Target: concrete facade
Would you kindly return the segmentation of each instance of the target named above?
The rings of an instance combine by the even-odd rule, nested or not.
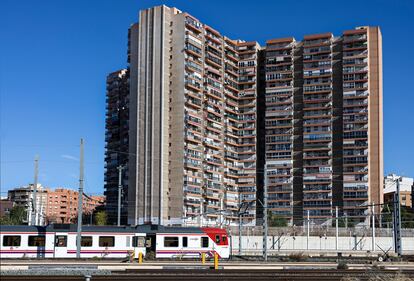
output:
[[[168,199],[166,195],[168,191],[169,137],[169,89],[170,83],[164,78],[170,75],[169,67],[171,58],[168,54],[170,47],[170,17],[179,11],[163,6],[140,11],[139,23],[131,27],[130,38],[131,45],[130,50],[131,88],[130,87],[131,105],[130,109],[131,115],[130,124],[134,127],[130,136],[130,151],[133,155],[130,160],[130,187],[131,193],[128,197],[129,207],[128,223],[133,224],[152,223],[163,224],[168,217]]]
[[[159,6],[140,12],[139,24],[132,25],[130,41],[131,97],[131,123],[130,147],[132,154],[130,173],[129,224],[149,223],[174,224],[185,224],[224,223],[224,215],[219,211],[225,208],[231,213],[225,219],[233,222],[238,219],[237,211],[241,192],[243,199],[252,202],[252,208],[244,215],[246,223],[253,223],[255,219],[256,177],[255,135],[256,127],[256,62],[259,45],[255,42],[242,42],[230,40],[210,27],[201,23],[195,18],[174,8]]]

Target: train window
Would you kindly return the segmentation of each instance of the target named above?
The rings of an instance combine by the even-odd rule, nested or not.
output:
[[[182,246],[184,247],[188,247],[188,237],[182,237]]]
[[[45,236],[43,235],[38,235],[36,236],[31,236],[27,237],[29,238],[28,242],[28,246],[37,247],[44,247],[45,245]]]
[[[177,237],[164,237],[164,247],[178,247],[179,245],[179,238]]]
[[[81,247],[92,247],[93,241],[93,240],[92,236],[82,236],[81,239]]]
[[[220,243],[220,236],[218,235],[215,236],[215,241],[217,244]]]
[[[57,237],[56,235],[55,246],[58,247],[67,247],[67,236],[65,235],[58,235]]]
[[[227,241],[227,236],[225,235],[222,236],[222,241],[225,242]]]
[[[201,237],[201,247],[204,248],[208,248],[209,246],[209,238],[207,237]]]
[[[133,247],[144,247],[145,245],[145,237],[133,237],[133,241],[132,243]]]
[[[13,247],[20,246],[21,242],[21,236],[12,236],[6,235],[4,236],[3,237],[3,246],[8,246]]]
[[[99,247],[114,247],[115,237],[113,236],[100,236],[99,239]]]

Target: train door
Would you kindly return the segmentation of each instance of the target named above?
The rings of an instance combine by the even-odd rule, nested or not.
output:
[[[133,246],[135,255],[134,258],[138,258],[140,252],[145,256],[146,251],[146,247],[145,245],[146,241],[146,237],[144,236],[133,236],[132,245]]]
[[[59,233],[55,235],[55,248],[54,246],[55,252],[55,257],[58,258],[66,258],[67,256],[68,237],[68,234],[66,233]]]
[[[155,258],[156,250],[156,234],[147,234],[145,243],[146,251],[147,255],[149,253],[153,253]]]

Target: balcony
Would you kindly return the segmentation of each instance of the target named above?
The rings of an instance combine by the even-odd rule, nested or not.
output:
[[[350,35],[344,36],[343,42],[346,43],[346,42],[359,41],[367,40],[367,35],[365,34],[358,34],[354,35]]]
[[[352,91],[345,91],[343,92],[344,98],[359,97],[366,97],[370,94],[369,93],[368,91],[354,90]]]
[[[197,194],[201,194],[201,189],[196,187],[184,186],[183,190],[185,194],[186,193]]]

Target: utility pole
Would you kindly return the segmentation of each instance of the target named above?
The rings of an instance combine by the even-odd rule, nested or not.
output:
[[[336,249],[338,252],[339,244],[339,227],[338,223],[339,225],[338,214],[338,206],[336,206],[335,209],[335,213],[336,217],[335,215],[336,223],[335,222],[336,230]]]
[[[78,205],[78,209],[77,230],[77,245],[76,258],[80,259],[81,243],[82,219],[83,199],[83,195],[84,173],[84,143],[83,138],[81,138],[80,143],[80,171],[79,184]]]
[[[397,253],[398,257],[402,255],[401,234],[401,222],[400,201],[400,193],[399,178],[397,178],[396,183],[396,192],[394,195],[394,200],[393,221],[394,242],[394,244],[395,253]]]
[[[37,155],[35,156],[34,165],[34,180],[33,191],[32,208],[31,225],[37,225],[38,223],[37,204],[37,194],[38,174],[38,166],[39,156]]]
[[[118,203],[117,222],[117,226],[120,226],[121,224],[121,206],[122,188],[122,171],[124,168],[124,166],[120,165],[118,167],[119,174],[118,175]]]
[[[263,256],[265,261],[269,260],[268,259],[267,245],[268,229],[268,213],[267,215],[268,209],[268,196],[267,192],[268,188],[267,169],[267,164],[265,164],[264,169],[264,183],[263,210]]]
[[[374,252],[376,248],[376,244],[375,229],[375,202],[373,202],[372,207],[372,237],[372,251]]]

